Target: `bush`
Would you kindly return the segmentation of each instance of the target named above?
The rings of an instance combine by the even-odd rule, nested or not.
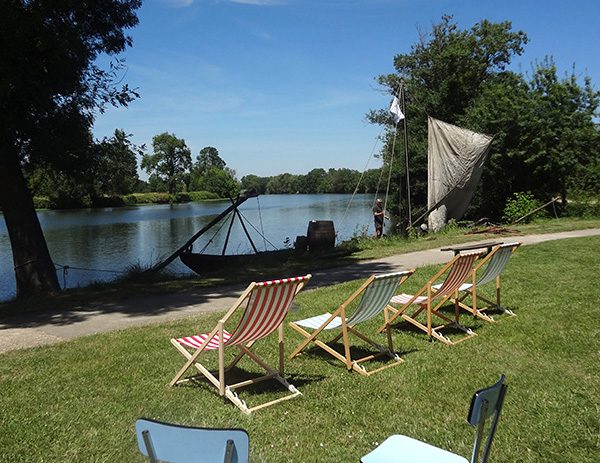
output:
[[[191,197],[188,193],[182,192],[178,192],[180,193],[176,193],[172,196],[174,196],[173,202],[178,203],[183,203],[192,201]]]
[[[573,217],[600,217],[600,197],[591,196],[583,193],[576,193],[571,196],[571,200],[568,201],[566,208],[566,215]]]
[[[199,201],[212,200],[219,199],[219,196],[215,193],[210,192],[206,191],[193,191],[188,193],[192,201],[198,202]]]
[[[136,195],[134,194],[131,194],[123,196],[123,200],[124,204],[125,205],[129,206],[137,204],[138,201]]]
[[[168,193],[162,193],[153,192],[149,193],[135,193],[129,196],[134,196],[136,200],[136,203],[151,204],[167,204],[173,201],[171,197]]]
[[[51,208],[52,204],[51,200],[47,197],[45,196],[34,196],[33,199],[35,209],[47,209]]]
[[[121,207],[125,205],[125,202],[123,197],[119,195],[105,195],[94,198],[92,202],[92,207],[98,207],[96,208],[107,207]]]
[[[541,203],[537,200],[534,197],[530,192],[525,193],[521,192],[518,192],[513,194],[512,198],[508,199],[504,208],[502,220],[507,224],[511,224],[522,218],[541,206]],[[523,221],[523,223],[528,223],[535,218],[546,214],[542,211],[538,211],[538,212],[527,217]]]

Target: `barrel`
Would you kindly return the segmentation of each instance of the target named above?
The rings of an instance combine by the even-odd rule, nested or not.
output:
[[[335,244],[335,233],[333,221],[321,220],[311,220],[308,225],[307,235],[308,247],[309,251],[333,248]]]

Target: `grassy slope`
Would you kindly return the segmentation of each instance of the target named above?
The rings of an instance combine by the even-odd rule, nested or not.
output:
[[[453,347],[428,342],[421,333],[396,330],[393,341],[407,362],[364,379],[314,350],[287,364],[287,370],[304,395],[245,417],[232,405],[223,403],[207,385],[192,385],[168,389],[166,385],[183,361],[167,341],[171,336],[191,334],[198,327],[212,327],[218,315],[87,337],[59,345],[0,355],[0,462],[141,461],[136,449],[133,421],[140,416],[192,425],[223,427],[233,426],[247,429],[251,438],[251,461],[259,462],[355,461],[392,433],[408,434],[468,457],[473,434],[465,419],[472,391],[496,381],[501,372],[508,376],[509,390],[491,461],[504,462],[597,462],[600,430],[599,367],[600,338],[598,327],[600,288],[594,281],[600,255],[600,237],[549,242],[519,249],[503,275],[503,301],[519,315],[491,325],[464,317],[479,336]],[[300,311],[290,315],[294,319],[316,314],[342,301],[360,282],[351,283],[300,293]],[[266,383],[262,388],[241,392],[250,405],[280,394]],[[405,290],[416,290],[436,268],[423,268],[407,281]],[[275,363],[273,339],[256,347]],[[288,353],[299,339],[290,329],[286,329]],[[362,330],[372,332],[376,324],[367,324]]]

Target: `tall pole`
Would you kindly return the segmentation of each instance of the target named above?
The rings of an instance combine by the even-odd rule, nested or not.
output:
[[[403,121],[404,125],[404,144],[405,154],[406,174],[407,194],[408,216],[408,224],[409,228],[412,227],[412,217],[411,202],[410,181],[409,166],[408,143],[407,113],[406,108],[405,93],[405,89],[406,89],[404,80],[402,79],[400,84],[401,86],[400,90],[401,96],[401,106],[404,117]]]

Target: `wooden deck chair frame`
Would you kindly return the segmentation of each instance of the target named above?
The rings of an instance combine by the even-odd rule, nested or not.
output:
[[[389,299],[399,285],[414,273],[414,269],[406,271],[371,276],[331,314],[328,313],[309,319],[288,323],[292,328],[304,337],[303,341],[296,347],[290,356],[290,360],[297,356],[312,342],[327,352],[335,358],[343,362],[349,371],[353,370],[364,376],[369,376],[380,371],[400,364],[404,361],[394,352],[390,327],[387,323],[387,347],[380,345],[359,331],[354,327],[359,323],[375,317],[383,311],[386,322],[388,318]],[[352,359],[349,333],[354,335],[375,348],[379,352],[357,359]],[[369,306],[370,301],[365,300],[367,290],[378,280],[382,282],[386,279],[392,279],[390,288],[383,288],[390,292],[383,297],[379,296],[373,305]],[[340,328],[340,333],[330,342],[335,343],[342,339],[344,348],[344,356],[338,352],[329,345],[317,338],[323,331]],[[361,364],[384,356],[390,357],[393,362],[376,369],[369,371]],[[316,326],[312,334],[308,332],[298,323],[314,319],[323,320],[320,326]],[[347,317],[346,308],[362,294],[363,298],[357,308],[351,316]],[[375,306],[383,304],[380,308]]]
[[[284,378],[284,349],[283,322],[295,297],[310,279],[311,274],[303,276],[262,282],[252,282],[233,305],[219,321],[216,326],[210,333],[184,338],[172,338],[171,343],[186,359],[185,363],[168,385],[172,386],[194,378],[182,378],[192,365],[203,376],[218,389],[219,395],[228,399],[246,414],[302,394]],[[268,379],[274,379],[281,383],[290,393],[284,397],[249,408],[245,401],[239,398],[236,389],[252,385]],[[235,366],[245,355],[266,371],[266,375],[233,384],[226,384],[226,372]],[[277,329],[278,332],[278,369],[272,368],[251,349],[255,342],[266,337]],[[218,372],[211,372],[198,361],[200,355],[209,350],[218,350]],[[238,324],[231,334],[225,330],[225,325],[238,309],[245,310]],[[239,352],[230,364],[226,366],[224,351],[229,346],[238,348]]]
[[[394,322],[396,318],[400,317],[428,334],[430,339],[436,339],[448,345],[452,345],[470,338],[476,335],[473,331],[462,326],[459,321],[458,289],[471,275],[474,262],[486,252],[482,250],[456,255],[447,263],[414,295],[401,294],[392,298],[391,303],[403,304],[399,309],[391,307],[393,314],[387,323],[389,325]],[[438,331],[448,327],[454,327],[464,332],[465,336],[457,340],[453,341]],[[448,300],[454,301],[454,320],[439,312]],[[434,283],[447,272],[447,276],[437,291],[433,289]],[[415,319],[422,311],[426,311],[426,325]],[[434,315],[446,322],[440,325],[433,326],[432,319]],[[420,306],[411,316],[406,313],[412,305]],[[379,328],[380,333],[388,327],[384,325]]]
[[[486,310],[494,309],[502,312],[510,316],[517,316],[512,311],[501,306],[501,274],[507,264],[510,257],[521,244],[520,242],[513,242],[495,246],[491,251],[475,264],[471,279],[471,283],[463,285],[468,287],[458,289],[464,294],[458,299],[459,306],[473,315],[473,316],[489,322],[495,322],[492,316],[485,313]],[[477,292],[477,288],[486,284],[495,280],[496,296],[496,302],[486,298]],[[469,295],[472,299],[472,306],[463,303]],[[482,300],[489,305],[485,307],[478,307],[479,300]],[[488,264],[483,271],[481,275],[481,270],[486,263]],[[480,277],[477,277],[479,271]]]

